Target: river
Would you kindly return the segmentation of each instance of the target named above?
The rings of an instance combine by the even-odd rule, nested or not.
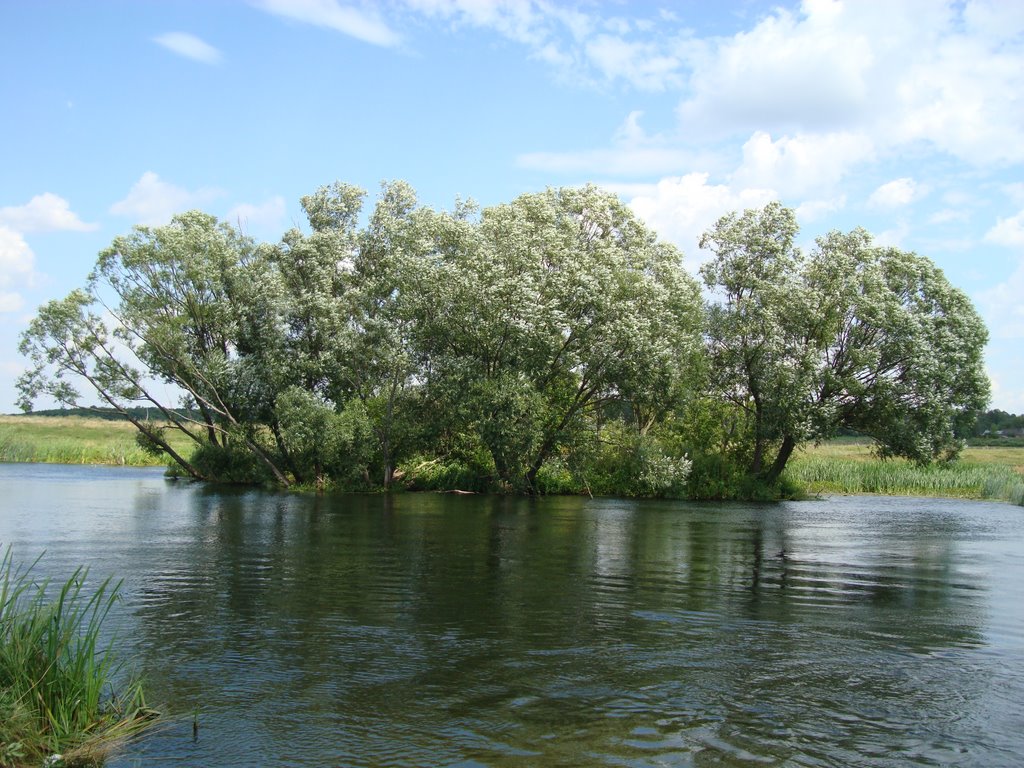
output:
[[[210,487],[164,480],[158,470],[0,464],[0,542],[25,563],[45,551],[38,574],[63,578],[81,564],[90,567],[90,581],[123,577],[123,597],[110,620],[123,654],[144,676],[150,703],[169,714],[167,723],[111,762],[110,766],[919,766],[1017,766],[1024,763],[1024,508],[996,503],[889,497],[849,497],[780,504],[707,504],[568,498],[522,499],[422,494],[326,497]]]

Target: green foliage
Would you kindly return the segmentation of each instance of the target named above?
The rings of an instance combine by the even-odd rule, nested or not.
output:
[[[91,763],[145,726],[154,713],[146,707],[140,685],[132,680],[120,685],[115,697],[112,685],[122,675],[111,651],[98,646],[102,625],[117,597],[117,586],[106,580],[90,593],[85,590],[87,571],[79,569],[52,596],[48,583],[33,583],[29,570],[16,569],[9,547],[0,561],[0,766],[40,762],[48,754],[62,753],[66,764]]]
[[[190,458],[190,462],[201,472],[203,477],[213,482],[260,485],[271,483],[274,479],[252,452],[244,447],[229,441],[225,443],[205,443],[197,447]]]
[[[656,239],[619,200],[592,187],[577,189],[553,189],[483,211],[478,227],[452,216],[441,222],[444,239],[429,281],[438,291],[420,329],[429,360],[427,392],[452,419],[454,429],[474,432],[490,451],[500,479],[512,489],[536,490],[537,475],[546,462],[574,443],[599,411],[612,403],[628,403],[634,416],[646,426],[671,409],[697,350],[700,316],[697,286],[681,267],[679,252]]]
[[[687,495],[687,484],[692,465],[688,456],[673,454],[655,434],[638,432],[633,426],[620,422],[611,422],[603,427],[599,435],[599,449],[588,462],[576,460],[576,473],[586,484],[587,489],[595,495],[609,495],[666,498],[677,498]]]
[[[915,254],[876,246],[864,230],[821,236],[811,254],[804,256],[793,246],[796,230],[794,214],[774,202],[763,209],[725,217],[701,241],[717,255],[702,271],[707,287],[718,292],[722,301],[709,307],[709,346],[712,395],[735,406],[744,416],[753,446],[747,472],[774,485],[795,448],[808,440],[825,439],[844,427],[876,439],[882,456],[902,456],[922,463],[955,456],[962,446],[959,437],[988,399],[989,386],[981,361],[988,333],[966,296],[950,285],[936,265]]]
[[[680,252],[659,240],[620,200],[594,187],[548,189],[479,211],[469,203],[445,212],[422,206],[409,184],[384,183],[371,210],[364,211],[364,191],[338,182],[301,199],[309,227],[290,229],[277,244],[257,244],[206,213],[186,212],[163,227],[137,227],[102,251],[86,287],[41,308],[20,342],[30,367],[18,382],[23,408],[44,396],[73,407],[81,404],[83,383],[139,431],[139,453],[168,456],[185,475],[202,479],[348,489],[388,488],[400,473],[406,485],[537,493],[551,490],[648,496],[757,497],[788,495],[781,475],[796,448],[844,429],[875,438],[880,455],[904,456],[922,464],[956,455],[989,393],[980,358],[987,333],[970,303],[927,258],[875,245],[864,230],[824,235],[808,255],[798,250],[795,213],[777,203],[723,217],[700,241],[715,256],[700,271],[712,300],[703,304],[698,283],[682,268]],[[181,395],[173,405],[155,395],[168,389]]]
[[[494,492],[500,490],[490,457],[484,450],[474,456],[452,457],[441,459],[424,456],[411,457],[400,469],[404,487],[412,491],[442,491],[455,490],[479,493]]]
[[[978,414],[971,433],[974,437],[991,436],[997,439],[996,434],[1002,432],[1020,433],[1024,437],[1024,415],[1017,415],[1008,413],[999,409],[993,409]]]

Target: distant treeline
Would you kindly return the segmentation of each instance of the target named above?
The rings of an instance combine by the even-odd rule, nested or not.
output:
[[[150,420],[164,420],[162,412],[154,407],[128,407],[123,410],[117,410],[107,407],[76,407],[42,410],[33,410],[31,415],[47,417],[76,417],[91,418],[115,421],[128,421],[134,419],[145,421]],[[187,417],[196,413],[182,409],[170,409],[177,417]]]
[[[1024,415],[1019,415],[1008,413],[999,409],[992,409],[979,414],[976,420],[973,436],[977,437],[986,436],[997,436],[1001,434],[1008,436],[1024,436]]]

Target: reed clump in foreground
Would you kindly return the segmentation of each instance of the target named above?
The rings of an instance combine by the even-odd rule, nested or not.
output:
[[[150,724],[156,714],[146,707],[140,682],[131,679],[118,685],[122,672],[110,648],[100,648],[101,626],[118,597],[118,586],[107,579],[91,592],[85,591],[87,571],[80,568],[57,589],[31,579],[31,569],[15,568],[10,547],[0,561],[0,767],[38,765],[49,758],[51,766],[100,765],[106,756]]]

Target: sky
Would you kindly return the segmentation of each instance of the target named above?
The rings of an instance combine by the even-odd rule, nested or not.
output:
[[[875,0],[596,2],[529,0],[392,0],[375,4],[334,0],[62,0],[0,0],[0,412],[14,412],[16,378],[25,368],[17,340],[39,306],[83,285],[99,251],[136,224],[163,225],[174,213],[199,207],[261,240],[276,242],[288,228],[305,226],[299,198],[337,180],[357,184],[373,198],[383,180],[406,179],[424,204],[445,209],[468,197],[487,207],[545,187],[596,183],[618,195],[663,238],[682,248],[685,267],[695,272],[710,255],[697,248],[700,235],[726,213],[779,200],[796,210],[805,249],[827,231],[865,227],[882,243],[927,255],[971,298],[991,332],[985,360],[993,386],[992,407],[1024,414],[1024,1]]]

